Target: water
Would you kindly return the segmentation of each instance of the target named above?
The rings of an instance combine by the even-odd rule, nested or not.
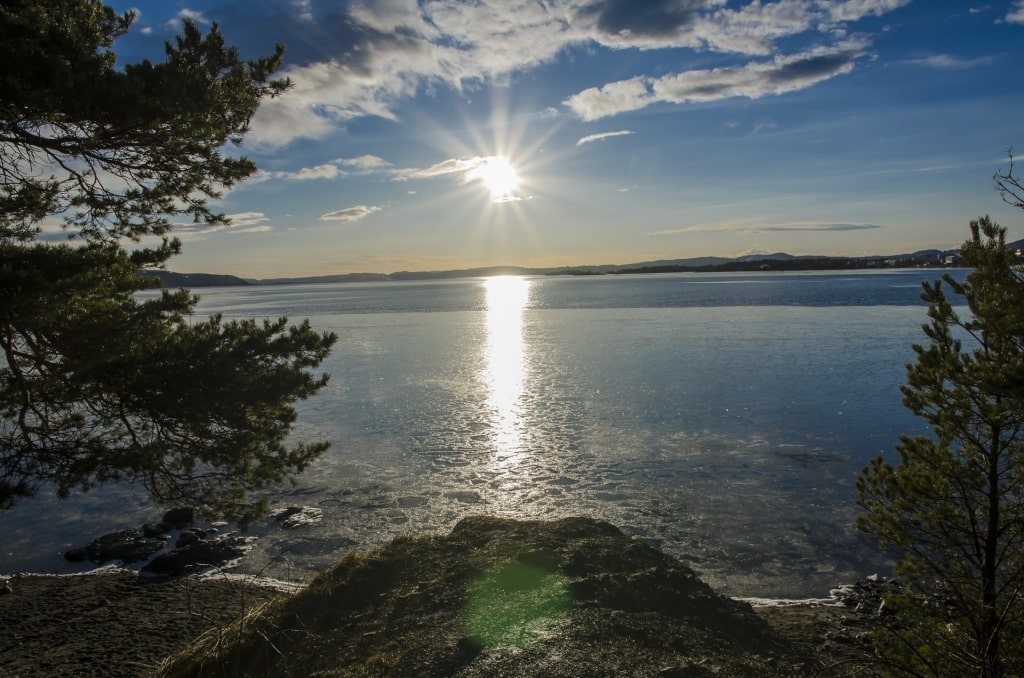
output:
[[[691,564],[710,584],[731,595],[795,597],[824,594],[833,585],[888,568],[887,560],[854,529],[855,475],[871,456],[891,450],[900,432],[923,432],[921,424],[901,407],[899,389],[926,316],[918,296],[921,280],[937,278],[935,270],[856,273],[628,276],[472,279],[446,281],[205,289],[199,314],[218,312],[228,317],[309,317],[316,328],[338,332],[339,344],[323,366],[332,379],[318,396],[301,404],[296,439],[329,439],[334,445],[298,482],[271,495],[274,505],[303,504],[323,508],[324,523],[292,532],[262,526],[260,543],[242,570],[302,581],[350,549],[379,545],[394,535],[447,530],[462,516],[477,514],[540,519],[582,514],[602,518]],[[46,497],[25,502],[0,517],[5,542],[0,553],[0,570],[69,571],[58,554],[106,531],[150,521],[158,513],[140,492],[118,486],[59,503]]]

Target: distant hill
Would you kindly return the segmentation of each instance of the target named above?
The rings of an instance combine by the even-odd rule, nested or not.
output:
[[[142,275],[158,279],[163,287],[171,289],[180,288],[227,286],[241,286],[251,284],[243,279],[232,275],[197,273],[186,274],[160,270],[145,270]]]
[[[364,282],[371,282],[388,280],[389,276],[385,274],[373,273],[355,273],[351,274],[342,274],[322,276],[266,279],[250,279],[246,282],[253,284],[265,285],[288,284],[329,283]]]
[[[162,280],[165,287],[201,287],[210,286],[299,284],[435,280],[503,275],[592,275],[694,272],[794,271],[929,267],[945,267],[951,265],[946,259],[957,256],[957,250],[926,249],[910,253],[853,257],[843,257],[812,255],[793,255],[781,252],[750,254],[732,258],[710,257],[647,261],[624,265],[611,264],[534,268],[515,266],[497,266],[435,271],[401,271],[388,274],[380,273],[360,273],[266,279],[242,279],[235,276],[208,274],[181,274],[163,271],[147,271],[146,273]],[[1024,250],[1024,239],[1007,244],[1012,249]]]

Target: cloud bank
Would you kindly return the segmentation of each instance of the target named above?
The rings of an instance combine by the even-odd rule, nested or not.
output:
[[[868,39],[854,36],[855,24],[864,18],[882,16],[907,4],[911,0],[779,0],[769,3],[751,0],[738,5],[721,0],[485,0],[469,3],[459,0],[357,0],[341,11],[334,5],[305,0],[288,4],[288,13],[275,4],[275,14],[259,15],[261,4],[248,5],[231,19],[254,26],[273,25],[289,45],[291,64],[283,72],[294,84],[286,95],[262,104],[254,118],[250,141],[275,148],[301,138],[319,139],[343,128],[349,121],[369,115],[397,121],[399,104],[421,93],[444,88],[462,92],[482,82],[502,82],[567,55],[583,60],[604,50],[688,50],[673,53],[672,62],[682,65],[672,73],[642,74],[562,94],[563,104],[582,120],[593,120],[634,110],[656,103],[686,104],[730,97],[754,98],[799,90],[851,71],[870,47]],[[719,54],[736,63],[712,69],[686,69],[686,56],[703,52]],[[1006,20],[1024,22],[1024,8],[1019,1]]]
[[[586,122],[642,108],[660,102],[679,104],[708,102],[737,97],[753,99],[801,90],[853,70],[856,59],[865,55],[865,43],[850,41],[831,48],[819,48],[795,55],[776,57],[768,62],[751,62],[742,66],[689,71],[657,78],[638,77],[585,90],[566,99],[564,103]]]
[[[1011,23],[1017,23],[1024,24],[1024,0],[1015,0],[1015,4],[1010,10],[1004,20]]]

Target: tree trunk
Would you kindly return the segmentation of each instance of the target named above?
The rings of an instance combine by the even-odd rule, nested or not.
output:
[[[983,617],[978,640],[978,656],[982,663],[980,675],[984,678],[1002,678],[1002,669],[999,657],[1000,633],[999,613],[997,607],[997,583],[996,578],[1000,521],[1000,481],[999,476],[1001,436],[1001,429],[997,426],[992,426],[987,457],[988,492],[987,527],[984,539],[984,554],[981,566],[981,588],[983,608]]]

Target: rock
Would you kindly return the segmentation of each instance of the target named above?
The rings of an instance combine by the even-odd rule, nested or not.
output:
[[[179,507],[167,511],[163,517],[162,522],[178,528],[190,525],[194,522],[194,509],[190,507]]]
[[[273,675],[458,675],[464,678],[491,676],[659,675],[672,676],[789,676],[815,673],[804,654],[776,634],[747,604],[718,595],[683,563],[625,535],[606,521],[577,518],[548,522],[477,517],[461,520],[448,536],[400,537],[375,552],[349,554],[288,601],[247,620],[250,633],[237,635],[168,667],[168,675],[243,675],[255,656],[264,661],[261,671]]]
[[[177,577],[196,573],[209,568],[222,568],[241,557],[250,550],[253,539],[234,536],[224,536],[212,540],[198,541],[176,548],[171,552],[159,555],[141,569],[140,574],[146,577],[165,578]]]
[[[81,562],[88,561],[99,564],[115,561],[120,561],[124,563],[133,563],[147,560],[155,553],[163,548],[167,544],[163,540],[145,538],[139,530],[124,530],[104,535],[83,547],[69,550],[64,555],[69,562]]]
[[[200,529],[189,529],[181,532],[175,544],[175,548],[181,548],[198,542],[202,540],[206,537],[206,532]]]
[[[142,526],[142,531],[144,536],[150,538],[156,538],[166,533],[171,527],[165,523],[154,524],[150,523],[147,523]]]
[[[9,580],[5,578],[6,579],[0,579],[0,595],[4,595],[13,593],[13,589],[11,585]]]
[[[281,527],[288,529],[293,529],[320,523],[323,515],[322,509],[314,507],[302,507],[292,506],[272,512],[271,516],[277,520]]]
[[[902,583],[896,579],[873,574],[850,585],[845,585],[830,591],[831,596],[837,600],[844,606],[858,612],[880,616],[888,614],[884,601],[885,594],[896,593],[904,590]]]
[[[302,507],[296,506],[291,506],[273,511],[270,515],[280,521],[286,519],[291,516],[302,511]]]

